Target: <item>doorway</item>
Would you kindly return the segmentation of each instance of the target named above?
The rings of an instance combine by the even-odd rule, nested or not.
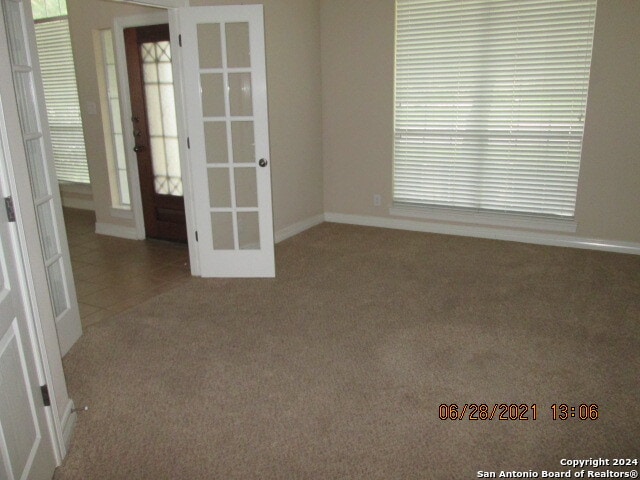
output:
[[[132,114],[131,118],[138,172],[146,237],[156,239],[185,242],[187,238],[183,183],[180,160],[171,59],[170,33],[168,24],[124,28],[124,37]]]

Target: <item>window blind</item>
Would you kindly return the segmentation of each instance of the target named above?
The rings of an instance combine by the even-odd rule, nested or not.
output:
[[[595,0],[396,0],[396,65],[394,175],[394,203],[401,205],[422,205],[571,218],[574,213],[583,135],[596,5]]]
[[[35,26],[38,54],[40,61],[47,113],[51,135],[56,172],[59,182],[90,183],[75,74],[68,23],[66,18],[35,22]]]

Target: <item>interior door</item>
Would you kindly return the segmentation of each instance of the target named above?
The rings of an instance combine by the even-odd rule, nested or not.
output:
[[[0,210],[0,478],[10,480],[19,479],[50,480],[56,465],[50,433],[46,423],[44,406],[38,380],[32,343],[23,302],[27,297],[22,295],[19,274],[19,247],[14,223],[10,223],[4,206]],[[9,156],[1,98],[0,99],[0,191],[3,198],[10,197],[6,161]],[[21,279],[24,283],[24,271]]]
[[[124,32],[132,113],[132,132],[135,143],[146,236],[150,238],[186,242],[187,238],[182,179],[177,129],[172,70],[169,24],[161,24],[141,27],[127,28]]]
[[[9,55],[23,141],[26,153],[38,226],[41,254],[45,264],[51,304],[53,308],[61,354],[66,354],[82,333],[76,293],[72,275],[69,251],[63,217],[61,200],[55,171],[51,141],[44,102],[44,96],[35,45],[35,34],[30,2],[23,0],[2,0],[3,14],[9,48]]]
[[[180,8],[171,20],[172,37],[180,39],[180,71],[186,117],[188,150],[197,234],[197,246],[201,275],[209,277],[274,277],[275,273],[268,121],[263,9],[262,5]]]

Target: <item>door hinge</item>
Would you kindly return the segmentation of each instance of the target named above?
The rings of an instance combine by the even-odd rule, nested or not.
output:
[[[41,386],[41,391],[42,395],[43,403],[45,407],[51,406],[50,396],[49,393],[48,387],[46,384]]]
[[[189,150],[190,148],[190,137],[187,137],[187,146]]]
[[[195,234],[195,238],[197,242],[199,241],[198,236],[198,231],[196,231]]]
[[[12,197],[10,195],[9,197],[5,197],[5,206],[7,214],[8,220],[10,222],[16,222],[15,211]]]
[[[178,36],[179,44],[179,46],[182,47],[182,36],[180,33]]]

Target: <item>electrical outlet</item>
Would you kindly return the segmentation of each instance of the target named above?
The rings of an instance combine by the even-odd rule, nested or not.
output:
[[[376,193],[373,197],[373,205],[377,207],[381,206],[382,201],[381,200],[381,195],[377,194]]]

